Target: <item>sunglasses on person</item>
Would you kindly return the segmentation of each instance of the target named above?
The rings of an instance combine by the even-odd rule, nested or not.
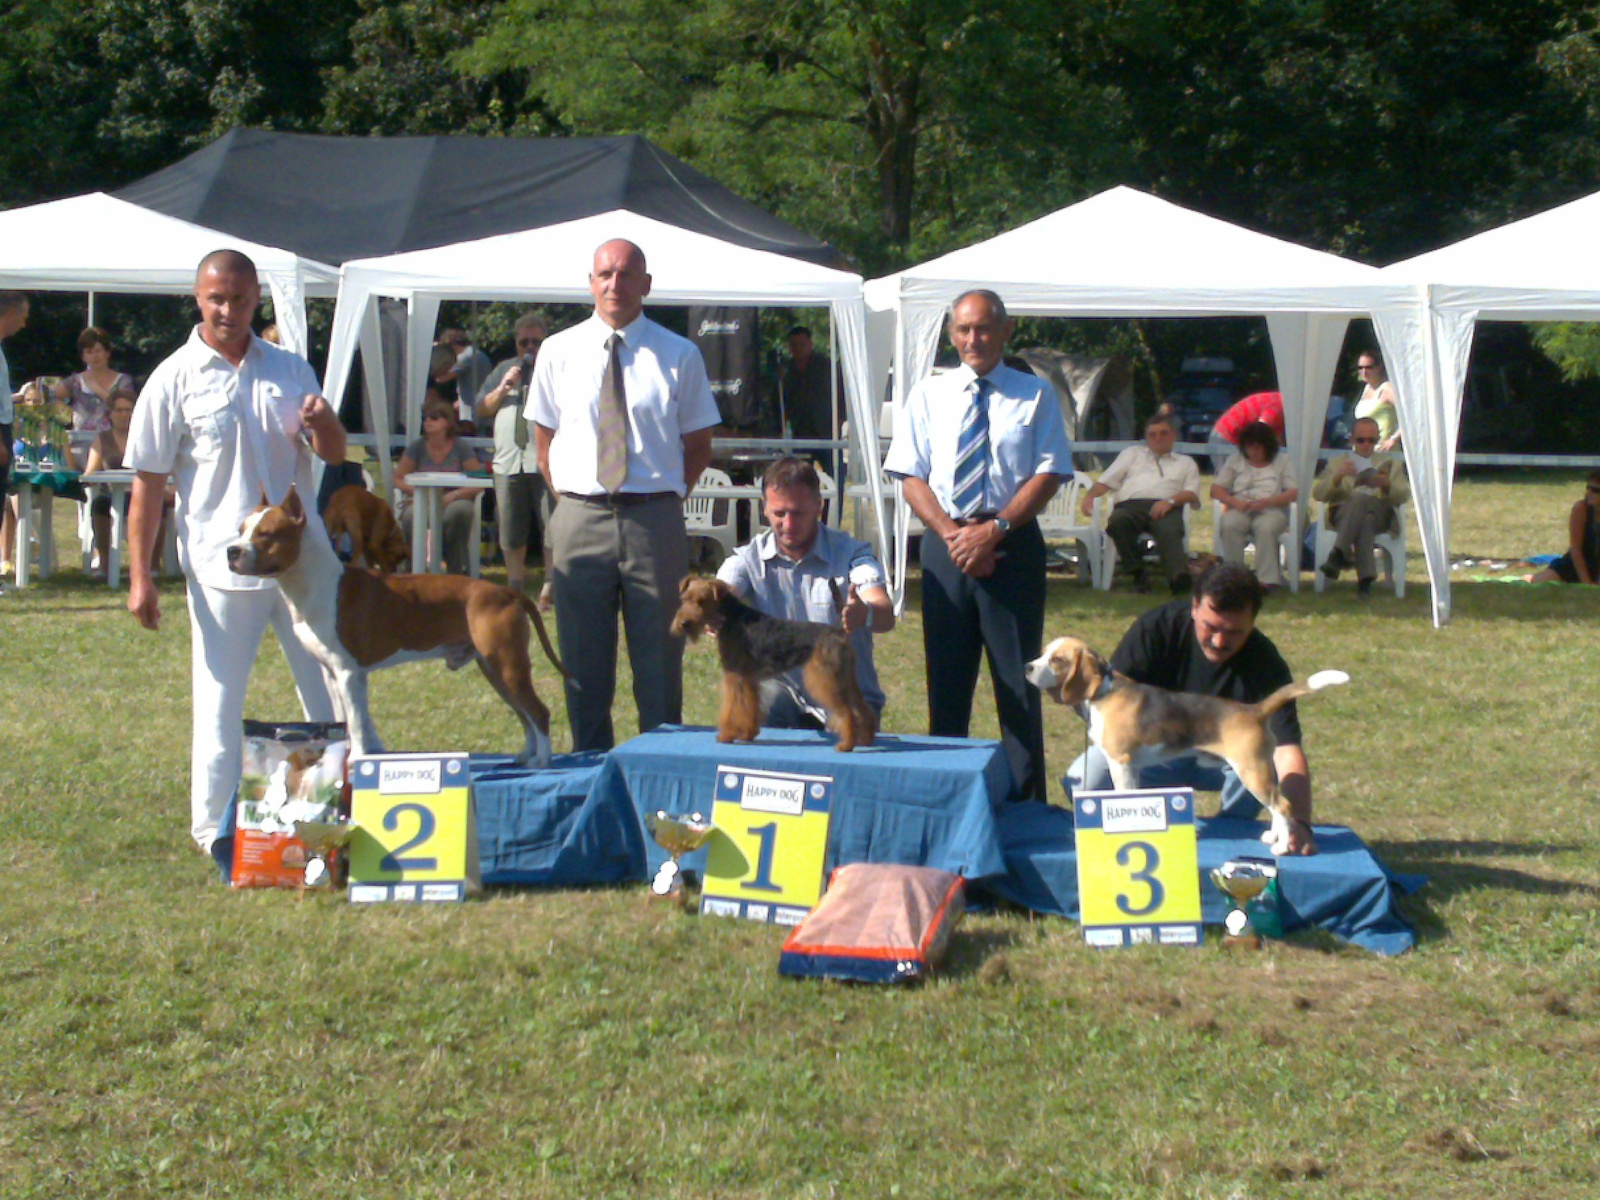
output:
[[[1376,369],[1377,364],[1373,363],[1366,364],[1358,364],[1356,368],[1358,372],[1363,372]]]
[[[1351,439],[1351,445],[1374,445],[1378,439],[1374,438],[1367,438],[1355,437]]]
[[[424,420],[444,420],[448,419],[448,414],[438,411],[425,413],[423,417]]]
[[[524,338],[518,338],[515,343],[518,348],[533,348],[541,345],[543,339],[535,337],[528,337]]]
[[[1588,485],[1586,489],[1587,493],[1600,495],[1600,486],[1592,485]]]

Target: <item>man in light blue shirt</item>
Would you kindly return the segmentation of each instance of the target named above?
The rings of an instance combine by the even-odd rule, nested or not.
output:
[[[723,562],[717,576],[750,605],[769,616],[841,626],[849,633],[857,661],[857,675],[866,701],[880,717],[886,702],[873,662],[873,634],[891,631],[896,621],[884,571],[869,545],[821,523],[822,505],[820,481],[814,466],[804,459],[788,456],[770,465],[763,479],[764,509],[770,527]],[[825,714],[815,698],[806,693],[799,670],[763,686],[764,726],[780,728],[825,728]],[[835,584],[845,601],[842,612],[834,597]]]
[[[899,415],[884,470],[902,478],[905,498],[926,528],[921,544],[924,630],[931,733],[938,736],[968,737],[979,666],[987,651],[1003,744],[1023,798],[1047,798],[1040,692],[1025,681],[1026,664],[1041,653],[1046,589],[1044,539],[1035,519],[1074,467],[1057,395],[1046,381],[1002,365],[1003,351],[1014,327],[998,294],[976,289],[956,298],[946,329],[963,365],[916,384]]]

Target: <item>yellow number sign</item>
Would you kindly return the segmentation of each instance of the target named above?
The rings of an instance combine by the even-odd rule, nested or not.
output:
[[[1201,909],[1197,844],[1192,790],[1183,788],[1076,793],[1074,799],[1080,916],[1087,944],[1104,947],[1150,944],[1198,946],[1201,941]]]
[[[477,835],[471,800],[469,758],[466,754],[381,754],[352,761],[352,822],[357,826],[350,848],[350,898],[353,902],[398,901],[426,902],[460,900],[479,887]]]
[[[833,781],[831,777],[761,772],[719,765],[713,804],[714,833],[710,841],[701,904],[701,912],[787,925],[797,924],[820,898],[830,822]]]

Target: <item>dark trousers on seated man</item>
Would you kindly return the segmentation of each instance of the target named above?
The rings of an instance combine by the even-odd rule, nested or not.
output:
[[[944,539],[928,530],[921,541],[924,635],[931,735],[967,738],[981,659],[987,650],[1003,747],[1023,799],[1047,799],[1041,693],[1025,681],[1025,665],[1042,652],[1046,584],[1044,539],[1035,521],[1014,529],[1000,544],[998,564],[990,576],[978,579],[963,573],[951,559]]]
[[[1182,506],[1175,507],[1159,518],[1152,518],[1149,511],[1158,501],[1150,499],[1133,499],[1116,503],[1107,521],[1106,531],[1117,547],[1118,560],[1123,570],[1141,580],[1144,575],[1143,558],[1138,549],[1138,539],[1141,534],[1148,534],[1154,539],[1160,559],[1162,575],[1169,582],[1187,574],[1187,555],[1184,545],[1185,530]]]
[[[1218,816],[1252,820],[1259,819],[1264,808],[1244,786],[1230,765],[1221,762],[1201,763],[1194,755],[1165,760],[1138,771],[1138,786],[1142,788],[1190,787],[1198,791],[1214,791],[1222,793]],[[1093,746],[1073,762],[1067,772],[1067,785],[1074,795],[1080,791],[1112,790],[1115,786],[1103,753],[1098,747]]]
[[[1354,492],[1347,501],[1332,507],[1330,514],[1330,523],[1337,533],[1330,561],[1340,568],[1354,564],[1359,579],[1374,579],[1378,574],[1375,537],[1392,531],[1396,509],[1387,499],[1364,492]]]

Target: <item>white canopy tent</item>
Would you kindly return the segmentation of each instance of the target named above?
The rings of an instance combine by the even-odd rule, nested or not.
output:
[[[1600,243],[1594,234],[1600,219],[1599,193],[1385,268],[1382,278],[1404,287],[1410,301],[1374,315],[1388,373],[1396,388],[1402,432],[1433,593],[1435,625],[1448,621],[1450,613],[1448,545],[1450,508],[1464,384],[1477,319],[1524,321],[1600,321]]]
[[[332,295],[338,278],[337,268],[167,216],[101,193],[91,194],[0,212],[0,288],[151,294],[185,294],[193,290],[196,266],[205,255],[219,249],[235,249],[251,257],[271,298],[284,347],[305,356],[308,349],[305,297],[309,294]]]
[[[1329,394],[1350,317],[1406,302],[1403,290],[1385,286],[1378,270],[1231,225],[1126,187],[1117,187],[988,240],[866,285],[871,318],[874,394],[882,394],[892,361],[895,405],[904,401],[909,385],[930,372],[948,305],[968,288],[996,290],[1013,315],[1092,317],[1262,315],[1267,321],[1285,406],[1288,447],[1303,491],[1314,478]],[[903,597],[905,552],[897,553],[896,596]]]
[[[861,277],[781,255],[745,248],[620,209],[570,222],[441,247],[347,262],[342,269],[327,372],[328,395],[341,395],[359,342],[370,396],[385,396],[376,303],[379,296],[403,298],[410,311],[407,410],[411,429],[417,427],[438,305],[445,299],[525,300],[591,305],[588,280],[595,249],[607,240],[624,237],[643,248],[652,279],[651,304],[828,306],[839,351],[852,437],[866,462],[882,461],[865,387],[867,360]],[[888,549],[880,473],[867,472],[881,550]],[[379,405],[370,414],[381,445],[388,445],[388,412]],[[388,456],[380,454],[379,463],[387,476]]]

